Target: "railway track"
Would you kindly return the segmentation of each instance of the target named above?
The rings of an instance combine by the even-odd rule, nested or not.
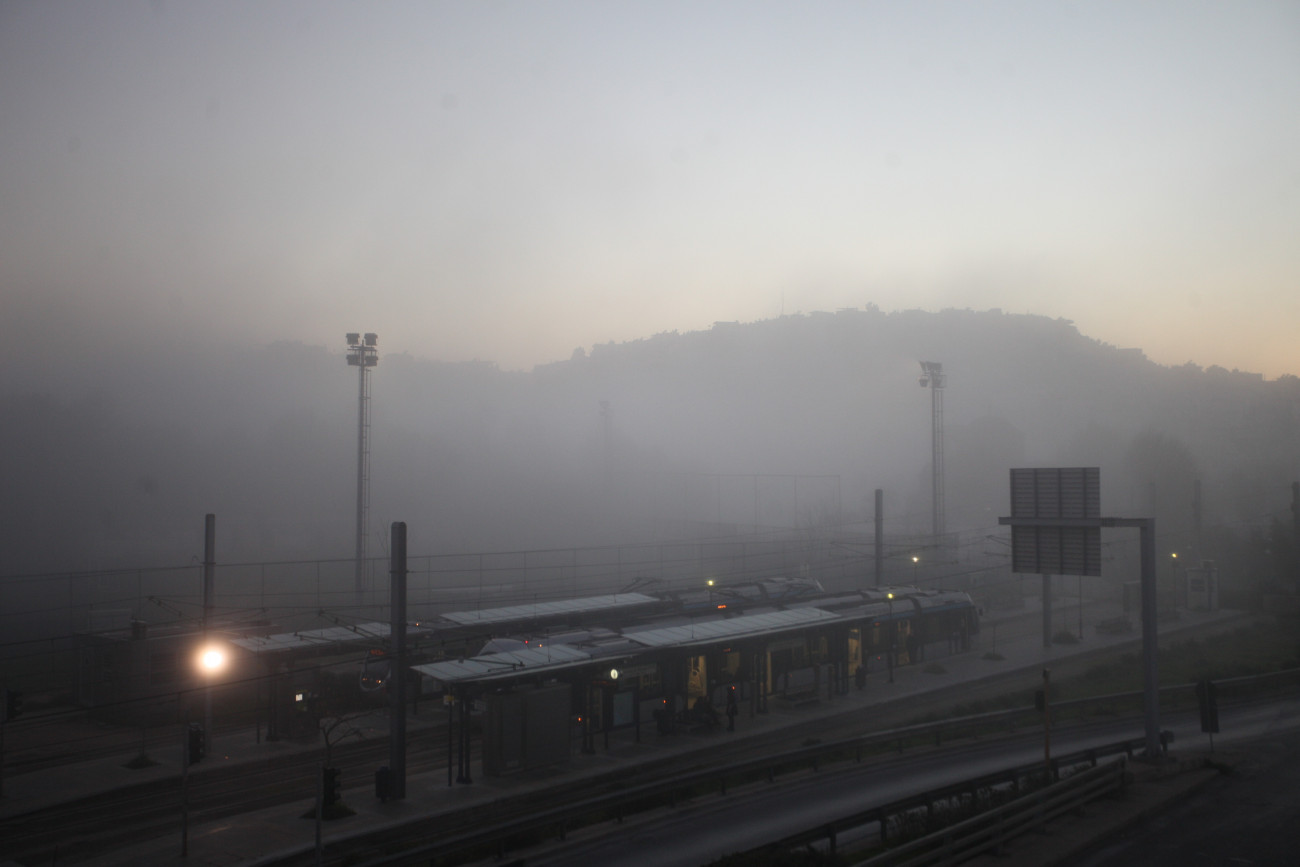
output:
[[[179,774],[122,786],[110,794],[89,796],[0,820],[1,857],[24,863],[73,864],[148,839],[180,834],[182,781]],[[309,810],[315,796],[318,770],[323,760],[323,750],[313,750],[231,765],[198,765],[193,768],[185,785],[190,829],[236,815],[277,807]],[[858,720],[843,720],[839,716],[810,717],[795,729],[783,729],[724,743],[701,737],[698,749],[635,770],[636,782],[650,782],[690,770],[724,766],[746,754],[789,747],[809,738],[834,738],[863,728]],[[358,782],[369,783],[375,768],[388,762],[388,737],[375,737],[333,746],[332,764],[341,769],[345,792],[357,797]],[[445,725],[425,729],[408,743],[408,775],[446,773]],[[491,809],[476,808],[471,817],[461,817],[457,824],[507,821],[520,810],[535,809],[535,800],[516,804],[505,798]],[[590,797],[603,783],[584,780],[572,791],[561,781],[548,796],[548,803],[561,803],[565,797]],[[622,767],[606,782],[612,792],[629,783],[631,768]],[[430,830],[414,827],[406,833],[413,842],[426,838]],[[362,839],[355,848],[364,852],[376,842]],[[892,714],[873,717],[877,725],[894,718]],[[446,828],[446,816],[439,821]]]

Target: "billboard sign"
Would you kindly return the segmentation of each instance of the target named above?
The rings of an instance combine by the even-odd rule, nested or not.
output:
[[[1012,571],[1018,573],[1100,576],[1100,523],[1099,467],[1012,469],[1010,473],[1012,519],[1018,521],[1012,525]]]

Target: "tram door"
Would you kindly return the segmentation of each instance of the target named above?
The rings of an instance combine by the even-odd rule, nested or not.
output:
[[[689,669],[687,691],[688,707],[692,706],[696,698],[708,695],[708,684],[706,658],[703,654],[689,659]]]
[[[853,628],[848,632],[847,650],[848,672],[849,676],[854,676],[863,662],[861,628]]]
[[[904,665],[909,665],[916,661],[912,658],[917,646],[917,641],[913,634],[912,621],[905,619],[892,624],[894,631],[894,644],[897,664]]]

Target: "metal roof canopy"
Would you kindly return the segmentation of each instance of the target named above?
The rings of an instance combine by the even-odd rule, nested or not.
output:
[[[447,684],[492,681],[575,667],[600,661],[603,656],[568,645],[551,645],[541,648],[531,648],[488,654],[462,660],[447,660],[412,667],[416,672]],[[841,620],[840,615],[813,608],[800,608],[743,617],[698,622],[694,624],[648,630],[624,634],[626,639],[647,648],[685,647],[739,638],[767,635],[803,629],[810,625]]]
[[[351,643],[368,640],[386,640],[390,634],[390,623],[372,622],[357,625],[353,627],[337,626],[320,629],[278,634],[268,636],[231,639],[229,643],[255,654],[273,653],[318,648],[325,645]]]
[[[647,647],[689,646],[771,634],[803,628],[815,624],[844,619],[839,615],[816,608],[794,608],[786,610],[719,620],[702,621],[690,624],[625,633],[625,638]]]
[[[547,602],[540,602],[478,611],[454,612],[441,615],[442,618],[463,626],[470,626],[531,620],[549,617],[597,612],[607,612],[641,605],[659,603],[658,599],[641,593],[625,593]]]
[[[591,654],[568,645],[553,645],[538,649],[531,648],[488,654],[462,660],[449,660],[413,666],[413,670],[444,683],[495,680],[571,667],[593,661]]]

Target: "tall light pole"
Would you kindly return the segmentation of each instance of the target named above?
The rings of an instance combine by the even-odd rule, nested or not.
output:
[[[369,369],[377,365],[377,335],[373,333],[347,333],[346,338],[349,349],[347,359],[348,364],[359,368],[359,396],[355,566],[355,604],[359,607],[363,604],[365,587],[366,525],[369,500],[369,439],[370,415]]]
[[[919,382],[921,387],[930,387],[932,396],[932,478],[933,532],[936,545],[945,531],[944,520],[944,469],[943,424],[943,390],[946,384],[946,376],[942,371],[942,363],[921,361],[922,372]]]

